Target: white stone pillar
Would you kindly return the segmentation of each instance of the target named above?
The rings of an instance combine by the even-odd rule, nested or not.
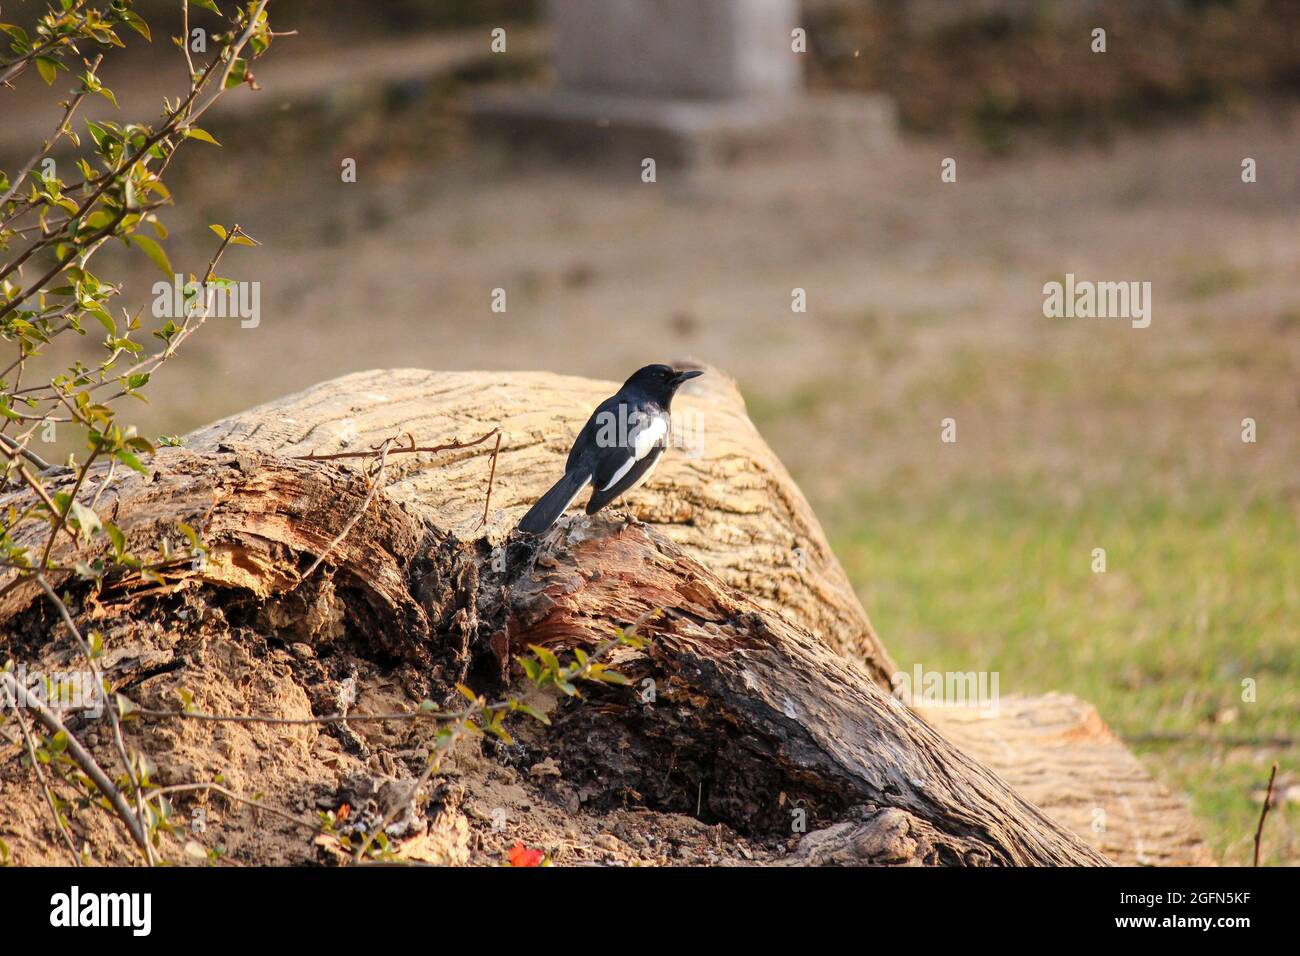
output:
[[[650,98],[719,100],[794,95],[802,88],[799,58],[791,51],[791,33],[798,24],[798,0],[549,0],[554,62],[562,89]]]

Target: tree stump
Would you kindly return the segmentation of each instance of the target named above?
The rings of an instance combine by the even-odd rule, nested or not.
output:
[[[147,709],[175,709],[175,691],[185,688],[205,711],[301,716],[409,711],[422,695],[445,696],[458,681],[493,694],[517,685],[517,656],[529,646],[590,651],[618,628],[641,622],[650,643],[642,650],[620,647],[614,664],[634,685],[598,687],[583,700],[543,700],[554,725],[494,751],[492,767],[471,753],[389,832],[413,857],[465,863],[502,827],[474,819],[474,802],[514,765],[535,817],[575,823],[587,834],[633,810],[668,825],[720,827],[733,839],[718,859],[795,864],[1099,865],[1108,862],[1202,863],[1205,855],[1185,811],[1148,776],[1086,706],[1067,698],[1016,699],[996,721],[950,711],[915,713],[888,692],[894,668],[803,496],[749,421],[735,385],[715,370],[678,396],[674,416],[697,416],[705,431],[698,456],[670,448],[652,480],[607,514],[568,516],[540,538],[511,535],[514,522],[560,472],[570,441],[591,410],[615,385],[541,373],[442,373],[402,370],[356,373],[215,423],[152,458],[149,476],[118,476],[102,492],[98,511],[121,528],[133,552],[148,553],[186,521],[209,546],[205,561],[162,564],[163,582],[111,577],[97,590],[61,571],[50,575],[72,602],[80,627],[104,630],[110,681]],[[150,755],[159,781],[174,785],[220,772],[229,787],[257,789],[294,817],[341,805],[370,814],[410,790],[426,748],[408,724],[214,724],[147,720],[127,723],[130,744]],[[0,653],[53,669],[76,655],[35,584],[7,589],[0,598]],[[224,837],[239,863],[295,863],[329,857],[329,838],[231,805],[223,817]],[[476,438],[496,428],[502,435],[487,523],[482,523],[492,443],[428,454],[390,455],[375,493],[357,461],[307,461],[295,456],[361,451],[407,433],[421,446]],[[33,860],[55,845],[36,784],[17,769],[17,745],[0,743],[0,785],[20,798],[11,843]],[[77,820],[106,859],[130,859],[129,845],[107,818]],[[85,495],[100,493],[101,468],[86,483]],[[70,542],[58,542],[55,561],[72,560]],[[535,841],[561,838],[539,823]]]

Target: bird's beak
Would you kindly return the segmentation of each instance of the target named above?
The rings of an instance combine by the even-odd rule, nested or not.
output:
[[[703,370],[685,370],[677,373],[672,380],[673,386],[679,386],[686,381],[699,376],[703,374]]]

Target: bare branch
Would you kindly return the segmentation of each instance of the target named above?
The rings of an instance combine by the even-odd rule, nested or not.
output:
[[[34,577],[58,611],[65,625],[81,649],[98,687],[105,698],[105,705],[110,721],[115,747],[135,796],[138,814],[137,826],[142,829],[146,818],[140,791],[140,783],[124,742],[121,727],[121,717],[112,691],[106,686],[103,675],[90,646],[76,626],[66,605],[49,584],[42,573],[38,572]],[[150,865],[154,863],[153,849],[147,840],[142,840],[141,846]]]
[[[132,811],[121,792],[82,744],[66,727],[56,714],[40,703],[29,699],[28,705],[39,722],[52,734],[62,733],[66,735],[68,755],[106,797],[134,840],[143,850],[148,843],[141,821]],[[17,681],[8,672],[0,672],[0,682],[6,685],[11,693],[17,694]]]
[[[13,454],[18,454],[25,458],[42,471],[51,470],[54,466],[35,453],[8,436],[0,435],[0,445],[7,451]]]
[[[37,756],[33,740],[25,719],[15,702],[15,715],[35,774],[43,791],[55,825],[67,846],[76,866],[81,866],[82,862],[62,814],[57,807],[56,799],[45,775]]]
[[[1261,811],[1260,817],[1254,837],[1254,848],[1253,865],[1259,867],[1260,850],[1262,834],[1264,826],[1272,801],[1273,788],[1278,768],[1276,761],[1272,767],[1266,793]]]

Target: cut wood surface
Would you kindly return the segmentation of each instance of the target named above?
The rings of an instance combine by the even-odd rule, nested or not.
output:
[[[1018,793],[1073,830],[1113,861],[1122,865],[1213,865],[1212,857],[1199,835],[1186,803],[1153,778],[1088,703],[1068,694],[1051,693],[1035,697],[1004,695],[997,702],[996,712],[990,715],[965,707],[921,708],[921,714],[957,746],[1005,779]]]
[[[611,513],[567,518],[539,539],[509,535],[514,521],[557,476],[573,435],[613,385],[538,373],[442,373],[404,370],[354,374],[216,423],[154,456],[149,477],[126,474],[104,491],[99,510],[121,527],[131,548],[143,551],[184,521],[199,529],[210,549],[204,563],[175,562],[164,585],[120,580],[74,604],[86,622],[125,622],[110,679],[149,706],[163,706],[175,687],[203,687],[219,698],[248,683],[212,661],[212,648],[256,673],[251,642],[280,664],[264,693],[293,712],[330,713],[347,694],[361,695],[357,707],[391,711],[394,681],[416,695],[463,680],[505,688],[514,679],[513,659],[529,645],[592,649],[616,627],[641,621],[651,643],[644,652],[620,648],[617,664],[635,686],[598,688],[584,702],[552,701],[554,726],[528,743],[562,787],[572,820],[617,816],[632,802],[659,813],[715,821],[766,847],[760,861],[800,864],[1068,864],[1204,862],[1204,853],[1186,810],[1147,775],[1086,705],[1067,697],[1003,698],[995,719],[947,709],[916,714],[887,692],[890,662],[804,498],[754,429],[730,380],[711,370],[711,386],[680,395],[673,411],[699,414],[705,430],[699,455],[671,448],[651,482]],[[218,761],[193,741],[149,730],[161,780],[179,779],[164,757],[248,784],[289,806],[356,804],[355,785],[338,776],[358,759],[320,748],[329,738],[312,730],[293,736],[293,772],[278,776],[265,768],[266,737],[255,737],[256,763],[234,766],[229,737]],[[499,426],[504,435],[487,527],[481,525],[491,446],[389,457],[382,492],[372,495],[359,463],[296,461],[294,455],[361,451],[404,432],[421,445],[473,439]],[[16,588],[0,598],[5,651],[36,650],[50,666],[68,658],[33,588]],[[346,748],[399,784],[412,774],[389,753],[396,738],[335,728]],[[445,831],[461,841],[439,859],[469,860],[466,818],[447,802],[421,840]],[[304,862],[320,848],[298,835],[272,852],[250,838],[246,861]],[[55,560],[71,557],[69,542],[58,543]],[[807,834],[785,846],[799,819]],[[322,552],[325,566],[304,582]],[[97,491],[102,469],[85,486]]]

